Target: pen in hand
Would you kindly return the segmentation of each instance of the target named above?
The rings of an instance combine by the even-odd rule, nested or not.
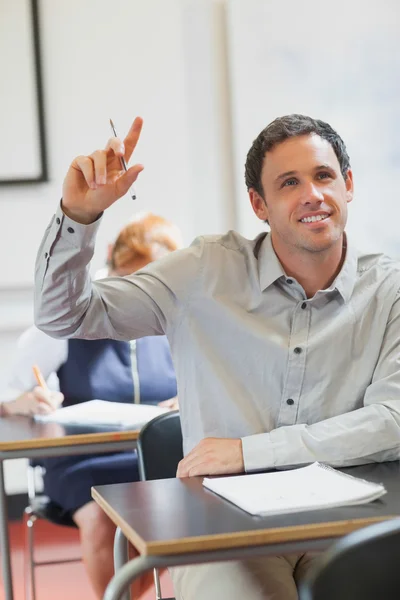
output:
[[[126,173],[127,169],[127,165],[125,160],[124,157],[120,157],[121,168],[122,167]],[[115,127],[111,118],[109,119],[113,135],[116,137],[118,137],[116,132]],[[134,201],[136,198],[136,194],[133,187],[131,189],[131,196]]]
[[[33,365],[32,369],[36,380],[38,385],[39,386],[45,391],[49,391],[47,384],[38,366],[39,365]]]
[[[42,388],[46,395],[50,391],[38,365],[33,365],[32,368],[35,378],[39,387]],[[50,400],[48,400],[44,397],[41,397],[39,400],[53,409],[54,408]]]

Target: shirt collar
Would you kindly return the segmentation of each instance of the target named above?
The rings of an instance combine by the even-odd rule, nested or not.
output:
[[[329,289],[338,291],[346,304],[350,301],[355,284],[358,265],[358,254],[356,249],[350,241],[349,243],[348,235],[345,233],[346,255],[341,270],[332,284]]]
[[[271,239],[271,235],[267,233],[261,243],[258,254],[258,263],[260,286],[262,292],[266,289],[281,277],[287,277],[281,264],[272,246]],[[349,302],[354,288],[357,271],[358,259],[356,248],[350,243],[347,234],[345,234],[346,254],[341,270],[336,278],[329,288],[325,292],[337,290],[342,297],[345,303]]]
[[[263,292],[266,289],[281,277],[286,277],[284,270],[272,246],[271,236],[268,232],[267,234],[261,234],[265,236],[259,249],[258,256],[258,262],[260,287]]]

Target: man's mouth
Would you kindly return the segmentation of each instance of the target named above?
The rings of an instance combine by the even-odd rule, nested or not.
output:
[[[300,222],[305,223],[311,223],[321,221],[327,219],[330,215],[327,213],[323,214],[315,215],[311,216],[307,216],[301,219],[300,218]]]

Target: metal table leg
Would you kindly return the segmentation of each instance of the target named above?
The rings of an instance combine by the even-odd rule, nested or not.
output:
[[[159,562],[158,557],[145,556],[136,558],[123,566],[117,571],[114,577],[109,584],[104,595],[103,600],[125,600],[124,592],[126,593],[132,581],[147,571],[157,566]]]
[[[118,526],[115,533],[114,542],[114,567],[115,573],[118,573],[121,568],[129,561],[128,546],[128,541],[119,527]],[[121,600],[131,600],[131,595],[129,590],[127,590],[120,596]]]
[[[303,541],[265,545],[234,548],[226,548],[186,554],[166,555],[153,555],[141,556],[132,560],[120,568],[110,582],[103,597],[103,600],[124,600],[124,593],[132,582],[149,570],[156,568],[224,561],[231,560],[240,560],[262,556],[272,556],[301,551],[313,551],[325,549],[333,541],[328,538],[324,539],[308,540],[306,548]]]
[[[7,510],[5,489],[4,472],[4,467],[3,460],[0,458],[0,538],[2,562],[2,568],[5,596],[5,600],[13,600],[12,573],[11,569],[10,550]]]

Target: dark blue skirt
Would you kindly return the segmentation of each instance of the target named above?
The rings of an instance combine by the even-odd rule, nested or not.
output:
[[[62,507],[64,511],[72,515],[78,509],[92,500],[91,493],[92,486],[138,481],[139,477],[137,455],[136,451],[128,451],[109,454],[70,456],[44,459],[39,462],[45,468],[44,483],[45,494]]]

